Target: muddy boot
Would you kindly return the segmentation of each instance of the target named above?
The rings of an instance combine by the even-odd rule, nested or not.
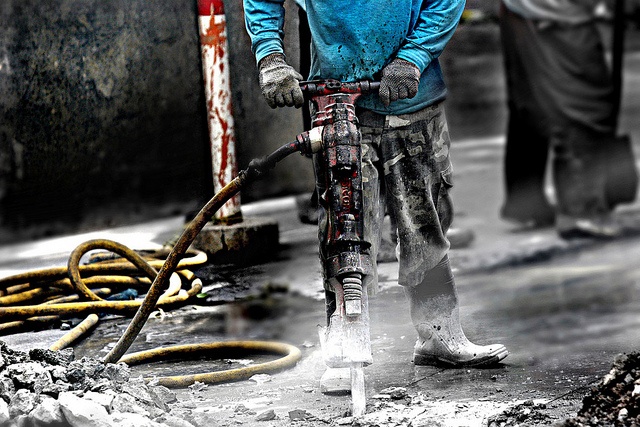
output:
[[[483,346],[474,344],[467,339],[460,325],[458,299],[448,257],[446,255],[438,265],[427,273],[422,283],[414,288],[406,288],[405,291],[410,303],[411,317],[418,334],[418,339],[415,346],[413,360],[415,365],[449,365],[454,367],[473,366],[485,366],[494,364],[505,358],[509,353],[502,344],[495,344]]]

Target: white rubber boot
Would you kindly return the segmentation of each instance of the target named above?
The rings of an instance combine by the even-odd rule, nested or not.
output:
[[[415,346],[413,360],[415,365],[449,365],[454,367],[475,366],[485,366],[495,364],[505,358],[509,353],[502,344],[483,345],[477,345],[469,341],[462,330],[459,318],[458,298],[447,255],[441,262],[433,269],[427,273],[422,283],[414,288],[406,288],[406,294],[410,303],[412,321],[418,333],[418,339]]]

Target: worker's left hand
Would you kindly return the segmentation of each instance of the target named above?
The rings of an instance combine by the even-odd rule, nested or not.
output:
[[[382,71],[382,77],[380,83],[379,95],[384,105],[388,107],[391,102],[401,99],[412,98],[417,94],[420,77],[420,71],[418,67],[412,63],[402,59],[396,58],[389,63]]]

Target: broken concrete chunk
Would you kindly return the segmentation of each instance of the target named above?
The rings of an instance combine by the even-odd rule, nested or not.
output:
[[[200,426],[195,418],[192,411],[186,408],[182,407],[173,408],[170,415],[184,420],[197,427],[201,427]],[[170,414],[163,414],[162,417],[169,415]],[[207,425],[203,427],[209,427]]]
[[[56,382],[47,386],[43,388],[41,393],[48,395],[56,399],[60,393],[66,391],[70,391],[74,388],[70,384],[66,382],[61,380],[57,380]]]
[[[620,422],[624,423],[625,421],[628,417],[629,413],[627,408],[623,408],[618,412],[618,416],[617,418]]]
[[[151,413],[139,404],[134,397],[128,394],[123,393],[115,396],[111,404],[111,409],[113,412],[134,413],[143,415],[147,416]]]
[[[91,391],[99,393],[103,393],[109,391],[113,391],[119,387],[113,385],[113,383],[112,382],[105,378],[100,378],[97,380],[91,385],[90,390]]]
[[[59,380],[66,380],[66,368],[62,366],[50,366],[46,368],[49,372],[51,376],[54,381]]]
[[[33,390],[36,388],[40,390],[34,390],[39,392],[44,386],[53,383],[50,373],[40,363],[34,362],[25,362],[10,365],[7,369],[9,376],[12,377],[19,386]]]
[[[32,361],[44,362],[49,365],[60,366],[64,366],[72,362],[75,358],[73,348],[69,347],[69,348],[57,351],[54,351],[46,349],[33,349],[29,351],[29,356]]]
[[[10,378],[4,377],[0,377],[0,398],[5,399],[3,400],[9,401],[15,392],[15,387],[13,382]]]
[[[129,381],[130,377],[130,371],[128,365],[121,363],[116,364],[106,364],[105,369],[101,372],[100,376],[116,383],[119,384]]]
[[[84,398],[90,400],[99,404],[108,410],[111,408],[111,405],[115,397],[115,396],[111,394],[92,392],[94,391],[88,391],[84,393]]]
[[[312,415],[306,411],[301,409],[296,409],[294,410],[289,412],[289,416],[290,420],[294,421],[301,420],[305,420],[311,417],[312,417]]]
[[[4,400],[0,398],[0,425],[4,425],[4,423],[7,423],[10,419],[9,406]]]
[[[53,398],[44,396],[37,406],[33,409],[29,415],[34,425],[60,425],[66,421],[59,402]]]
[[[236,413],[245,413],[250,411],[249,407],[248,409],[244,404],[239,404],[235,406],[234,411]]]
[[[155,421],[163,425],[170,427],[194,427],[194,424],[191,423],[183,418],[176,416],[168,414],[163,414],[155,419]]]
[[[143,379],[139,378],[140,379],[134,379],[122,385],[121,391],[130,395],[138,401],[145,406],[155,406],[156,404],[155,400],[150,392]],[[166,405],[165,405],[161,401],[161,404],[166,411]]]
[[[177,402],[177,398],[176,393],[164,386],[158,385],[149,388],[150,392],[154,398],[164,403],[165,405]]]
[[[8,347],[4,341],[0,341],[0,350],[2,354],[5,361],[6,365],[12,365],[12,364],[28,362],[29,358],[27,354],[23,352],[17,350],[13,350]]]
[[[111,419],[105,408],[98,403],[85,399],[79,397],[72,392],[64,392],[59,395],[58,399],[63,413],[71,427],[112,427]]]
[[[19,389],[13,396],[10,403],[9,408],[9,414],[12,419],[17,417],[20,415],[25,415],[30,413],[35,407],[37,403],[37,396],[33,393],[26,389]]]
[[[257,415],[256,418],[257,421],[270,421],[276,419],[276,414],[274,410],[273,409],[269,409],[269,410],[263,412]]]
[[[407,389],[403,387],[389,387],[380,391],[380,394],[384,395],[388,395],[390,398],[396,400],[405,398],[408,396],[407,391]]]
[[[130,413],[125,413],[115,412],[111,414],[112,422],[112,426],[125,427],[164,427],[163,424],[151,420],[140,414]]]
[[[80,366],[76,365],[70,365],[66,370],[66,380],[71,383],[79,383],[83,382],[86,378],[86,373]]]
[[[106,368],[104,364],[100,360],[84,357],[80,360],[80,364],[86,375],[93,379],[99,379],[100,375]]]

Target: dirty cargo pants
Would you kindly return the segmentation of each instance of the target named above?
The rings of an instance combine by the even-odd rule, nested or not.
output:
[[[437,265],[447,253],[450,245],[446,237],[446,233],[453,219],[453,210],[449,191],[452,186],[452,169],[449,156],[450,140],[443,105],[440,103],[410,114],[385,116],[366,110],[358,109],[359,128],[362,136],[362,166],[364,222],[363,237],[371,245],[370,252],[373,267],[372,272],[365,277],[366,289],[377,290],[377,270],[375,262],[381,236],[381,225],[385,210],[385,205],[397,224],[398,245],[396,251],[399,262],[399,285],[413,287],[421,283],[426,273]],[[327,226],[327,205],[324,173],[326,169],[321,155],[315,155],[316,184],[319,197],[319,230],[320,254],[325,281],[325,289],[329,291],[325,265]]]

